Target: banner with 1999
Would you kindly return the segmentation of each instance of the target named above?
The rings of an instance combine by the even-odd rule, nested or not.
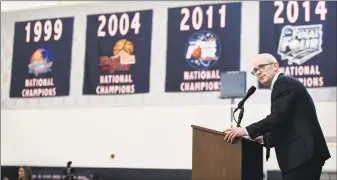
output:
[[[74,17],[69,17],[67,18],[42,19],[15,23],[12,67],[10,91],[10,97],[13,98],[51,97],[58,96],[69,96],[71,61],[73,27]]]

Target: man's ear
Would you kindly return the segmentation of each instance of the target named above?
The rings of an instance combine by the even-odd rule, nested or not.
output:
[[[279,63],[274,63],[273,65],[276,70],[279,70]]]

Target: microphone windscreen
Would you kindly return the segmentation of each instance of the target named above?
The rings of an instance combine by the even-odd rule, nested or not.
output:
[[[248,91],[247,94],[251,95],[252,94],[255,92],[256,88],[255,86],[251,86]]]

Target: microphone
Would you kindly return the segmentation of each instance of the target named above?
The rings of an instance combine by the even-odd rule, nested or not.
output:
[[[247,99],[255,92],[256,88],[255,86],[251,86],[247,92],[245,96],[238,104],[236,109],[235,109],[234,113],[239,109],[241,109]]]

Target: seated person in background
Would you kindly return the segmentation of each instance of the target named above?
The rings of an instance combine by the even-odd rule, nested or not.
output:
[[[19,175],[18,180],[32,180],[32,173],[31,168],[26,166],[23,166],[19,168],[18,175],[18,177]]]

